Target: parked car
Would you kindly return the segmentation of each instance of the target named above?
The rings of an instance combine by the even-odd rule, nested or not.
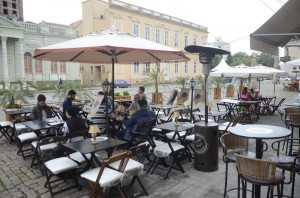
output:
[[[126,88],[131,87],[131,84],[128,83],[124,80],[115,80],[114,83],[114,87],[117,88]]]

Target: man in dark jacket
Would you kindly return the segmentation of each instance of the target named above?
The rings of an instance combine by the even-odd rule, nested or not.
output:
[[[62,119],[66,120],[66,110],[67,108],[72,106],[72,100],[74,100],[76,95],[76,92],[74,90],[71,90],[68,92],[68,96],[64,99],[63,106],[63,112],[64,118]]]
[[[51,109],[46,103],[46,99],[45,95],[41,94],[39,94],[37,98],[37,105],[32,109],[31,118],[34,120],[42,120],[47,118],[54,117]]]
[[[70,106],[72,107],[68,107],[66,111],[66,115],[68,119],[64,125],[63,127],[63,131],[66,133],[69,133],[78,131],[82,131],[88,129],[88,128],[86,124],[82,119],[81,117],[77,115],[77,111],[78,112],[76,107]]]

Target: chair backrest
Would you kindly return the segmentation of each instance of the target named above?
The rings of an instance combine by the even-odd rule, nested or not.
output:
[[[275,106],[280,107],[285,100],[287,98],[283,98],[278,102],[279,103]]]
[[[229,122],[224,131],[227,132],[230,127],[234,127],[235,126],[239,123],[240,123],[240,122],[242,118],[242,116],[241,115],[237,115],[233,117]]]
[[[143,117],[139,118],[138,122],[134,125],[131,131],[132,132],[138,132],[143,134],[147,134],[147,133],[151,132],[152,128],[156,123],[156,117]]]
[[[59,151],[58,150],[57,148],[44,150],[41,150],[41,147],[45,145],[53,143],[57,144],[57,146],[62,146],[60,145],[64,143],[64,141],[63,137],[59,136],[54,136],[54,134],[51,134],[41,137],[37,143],[37,149],[39,153],[41,156],[42,161],[44,162],[54,158],[58,155],[54,154]]]
[[[217,107],[218,111],[226,111],[227,113],[228,109],[228,104],[224,103],[217,103]]]
[[[141,145],[131,147],[129,150],[131,152],[132,156],[133,159],[139,162],[143,163],[146,156],[149,150],[150,145],[143,144],[139,144]]]
[[[300,113],[290,113],[289,116],[290,116],[290,120],[292,125],[300,125]]]
[[[65,136],[64,137],[65,140],[67,143],[68,139],[71,143],[72,142],[72,138],[81,137],[84,139],[86,139],[88,136],[88,129],[81,131],[75,131],[68,133],[67,132]]]
[[[123,173],[125,169],[129,159],[131,156],[131,152],[129,151],[128,151],[112,156],[108,159],[103,161],[103,162],[99,171],[97,178],[95,182],[95,184],[98,184],[101,177],[105,168],[109,166],[111,164],[115,162],[120,160],[120,163],[118,169],[117,169],[118,171]],[[96,188],[96,185],[95,186]]]
[[[243,176],[251,177],[257,179],[263,179],[273,181],[275,181],[276,165],[278,164],[275,162],[264,160],[253,158],[249,158],[241,155],[235,154],[236,161],[238,173]]]
[[[237,148],[248,150],[248,138],[246,138],[238,136],[228,133],[226,133],[220,137],[220,141],[224,149],[225,153],[230,149],[239,149]]]

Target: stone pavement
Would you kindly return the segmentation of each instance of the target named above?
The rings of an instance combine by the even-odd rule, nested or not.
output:
[[[149,197],[176,198],[174,197],[195,198],[203,197],[216,198],[223,197],[225,166],[224,162],[222,160],[222,150],[219,146],[219,170],[212,172],[202,172],[198,171],[193,168],[193,163],[187,161],[183,161],[185,173],[183,175],[180,171],[172,170],[168,179],[165,180],[160,176],[156,174],[151,175],[145,174],[141,177],[150,195]],[[1,137],[0,142],[0,198],[13,197],[31,198],[38,197],[51,197],[48,189],[43,186],[45,179],[41,174],[38,168],[30,168],[31,159],[22,160],[22,157],[17,155],[17,148],[15,143],[11,144],[5,139]],[[277,112],[273,115],[261,115],[257,123],[260,124],[267,124],[285,127],[283,122]],[[58,195],[55,197],[70,197],[74,198],[81,197],[89,197],[89,190],[85,185],[82,190],[73,189]],[[296,92],[281,91],[281,86],[276,87],[277,103],[281,97],[287,97],[287,102],[293,102],[297,94]],[[234,164],[229,164],[229,188],[237,186],[237,176],[235,166]],[[295,197],[300,197],[300,179],[298,175],[296,179]],[[273,87],[265,85],[261,85],[266,95],[272,95]],[[255,145],[253,140],[250,140],[250,150],[255,151]],[[290,190],[290,186],[286,184],[284,191],[289,194]],[[232,197],[236,197],[235,190],[228,194]],[[67,184],[64,183],[59,183],[59,188]],[[218,100],[210,100],[215,103]],[[272,140],[268,140],[269,146]]]

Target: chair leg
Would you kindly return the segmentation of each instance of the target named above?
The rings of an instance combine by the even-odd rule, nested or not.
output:
[[[145,195],[149,196],[149,195],[146,189],[138,176],[134,176],[134,178],[136,178],[142,189],[145,194]],[[132,182],[132,184],[133,184],[133,183]]]
[[[223,198],[225,198],[227,194],[227,181],[228,177],[227,179],[228,175],[228,164],[229,163],[225,162],[226,167],[225,165],[226,169],[225,167],[225,180],[224,193]]]
[[[157,157],[154,157],[149,166],[148,170],[147,171],[147,175],[149,173],[152,167],[155,162]]]
[[[295,176],[296,174],[294,170],[293,169],[292,176],[292,185],[291,194],[291,198],[294,198],[294,194],[295,180]],[[283,191],[282,192],[283,194]]]
[[[168,169],[168,170],[164,178],[165,180],[167,178],[174,164],[174,158],[169,168]]]
[[[159,157],[157,161],[155,164],[153,169],[152,170],[151,174],[153,174],[155,169],[156,169],[158,165],[161,160]]]

